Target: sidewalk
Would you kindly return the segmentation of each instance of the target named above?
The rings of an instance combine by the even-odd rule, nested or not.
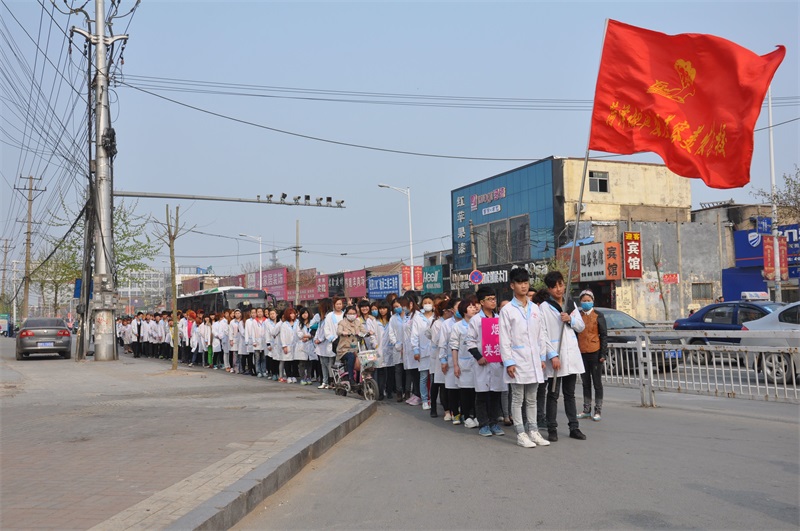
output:
[[[50,359],[13,360],[13,340],[1,339],[0,350],[0,529],[183,529],[227,527],[248,513],[256,504],[374,413],[374,403],[334,396],[332,392],[205,369],[179,367],[171,372],[169,362],[122,356],[118,362],[103,362]]]

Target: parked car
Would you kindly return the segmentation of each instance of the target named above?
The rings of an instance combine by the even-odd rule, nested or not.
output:
[[[791,337],[785,332],[792,331],[800,331],[800,302],[796,302],[779,309],[759,319],[748,322],[743,326],[743,330],[762,331],[771,331],[775,333],[768,338],[743,337],[740,344],[750,347],[757,351],[758,347],[784,347],[800,349],[800,338]],[[800,366],[792,355],[776,352],[759,352],[756,357],[756,370],[763,371],[768,382],[781,384],[797,382],[798,370]]]
[[[672,328],[676,330],[735,331],[742,330],[743,324],[763,317],[784,306],[782,303],[778,303],[767,300],[741,300],[716,303],[705,306],[687,318],[676,319]],[[715,338],[711,339],[701,336],[697,336],[688,340],[689,344],[699,345],[720,344],[739,344],[739,338]],[[693,363],[697,364],[710,362],[711,352],[687,351],[687,356],[691,356]]]
[[[608,370],[613,373],[616,369],[626,372],[638,367],[637,336],[633,334],[621,336],[609,336],[608,343],[631,343],[631,348],[627,350],[623,356],[619,356],[620,352],[610,348],[606,362]],[[676,348],[658,348],[652,351],[652,360],[658,372],[662,372],[676,369],[678,362],[682,357],[681,343],[679,339],[669,338],[662,338],[650,336],[651,345],[675,344]],[[594,309],[604,316],[608,330],[637,329],[645,329],[645,325],[628,314],[619,310],[601,307],[597,307]]]
[[[71,358],[71,347],[72,339],[70,331],[63,319],[51,318],[27,318],[16,336],[16,359],[20,360],[33,354],[58,354],[66,359]]]

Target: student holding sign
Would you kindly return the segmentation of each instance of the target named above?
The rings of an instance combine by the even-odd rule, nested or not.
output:
[[[544,367],[547,353],[553,350],[544,325],[540,308],[527,297],[529,286],[529,272],[522,268],[516,268],[509,273],[510,283],[515,298],[501,310],[499,320],[499,342],[500,352],[505,370],[505,381],[510,384],[512,397],[511,412],[518,445],[527,448],[551,445],[538,431],[537,418],[537,391],[540,385],[545,385]],[[527,423],[523,425],[523,406]]]
[[[506,387],[503,376],[503,367],[499,349],[499,338],[498,319],[495,312],[497,305],[496,294],[492,289],[485,287],[480,287],[476,294],[481,309],[479,313],[470,320],[467,338],[467,348],[476,361],[475,372],[476,411],[480,428],[479,436],[505,435],[503,431],[497,423],[497,419],[503,417],[501,406],[501,393]]]

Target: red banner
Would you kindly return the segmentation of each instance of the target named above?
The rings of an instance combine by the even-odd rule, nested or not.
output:
[[[623,232],[623,243],[624,275],[626,279],[642,279],[643,261],[641,242],[641,232]]]
[[[762,235],[763,267],[763,275],[766,280],[775,281],[775,270],[774,237],[771,235]],[[780,276],[781,280],[788,280],[788,251],[787,238],[783,236],[778,236]]]
[[[589,147],[595,150],[623,154],[651,151],[659,154],[669,169],[681,176],[702,179],[710,188],[741,188],[749,182],[753,145],[753,132],[768,87],[786,52],[783,46],[762,57],[732,42],[712,35],[696,34],[669,35],[609,20],[605,37],[596,87]]]
[[[499,318],[481,318],[482,336],[482,356],[490,363],[502,361],[500,353],[499,342]]]
[[[344,277],[345,287],[344,285],[345,296],[349,298],[355,298],[366,297],[367,293],[366,270],[360,270],[358,271],[345,272]]]
[[[572,251],[572,247],[564,247],[556,249],[556,261],[565,264],[565,269],[569,268],[569,263]],[[576,249],[574,253],[574,257],[572,269],[572,276],[571,283],[578,283],[580,280],[581,269],[580,264],[580,256],[579,249]]]
[[[411,270],[410,266],[402,266],[401,283],[402,291],[407,291],[411,289]],[[423,266],[414,266],[414,287],[417,292],[423,289]]]

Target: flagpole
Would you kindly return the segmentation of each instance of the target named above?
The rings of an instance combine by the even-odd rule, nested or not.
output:
[[[574,230],[567,275],[564,303],[562,311],[566,310],[571,291],[572,276],[579,229],[580,225],[585,184],[588,171],[588,164],[590,148],[592,115],[590,113],[590,123],[589,134],[587,140],[587,147],[585,153],[581,183],[578,200],[575,210],[576,214]],[[563,338],[566,323],[561,321],[559,340],[557,350],[557,355],[560,359],[561,348],[564,342]],[[602,52],[608,25],[608,19],[606,19],[604,28],[603,39],[603,43],[601,46],[601,59],[598,63],[598,75],[602,59]],[[555,370],[551,385],[551,392],[555,392],[558,378],[557,373]]]
[[[768,107],[769,153],[771,188],[772,228],[774,256],[775,284],[775,302],[782,302],[779,243],[778,236],[778,211],[775,198],[775,176],[774,161],[773,138],[772,102],[771,91],[771,83],[768,89]]]

